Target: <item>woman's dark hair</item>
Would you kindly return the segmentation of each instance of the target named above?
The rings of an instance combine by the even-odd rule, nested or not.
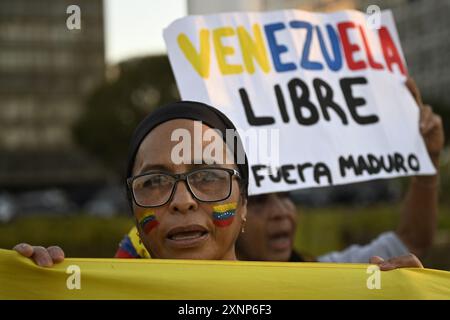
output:
[[[203,103],[191,101],[180,101],[160,107],[150,114],[138,125],[131,138],[126,171],[126,178],[132,177],[132,172],[134,165],[137,152],[142,142],[149,133],[157,126],[165,122],[176,119],[187,119],[196,121],[200,121],[213,129],[219,130],[223,138],[229,149],[233,151],[234,161],[237,165],[241,177],[240,182],[240,187],[241,193],[246,199],[248,192],[248,182],[249,170],[247,157],[243,148],[242,142],[236,128],[229,118],[220,111],[213,107]],[[234,140],[226,139],[227,135],[227,130],[233,130],[234,134]],[[127,196],[132,209],[132,197],[131,192],[127,185]]]

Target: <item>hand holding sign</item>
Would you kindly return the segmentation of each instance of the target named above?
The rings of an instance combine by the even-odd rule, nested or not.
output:
[[[406,85],[411,93],[415,99],[420,109],[420,124],[419,122],[420,131],[424,139],[425,144],[429,155],[436,166],[437,164],[435,160],[439,160],[438,159],[443,148],[445,139],[444,136],[443,126],[441,117],[433,112],[431,106],[424,104],[419,90],[415,82],[412,78],[408,78]]]

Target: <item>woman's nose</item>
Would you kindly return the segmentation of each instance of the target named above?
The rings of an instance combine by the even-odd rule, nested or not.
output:
[[[174,193],[169,205],[170,210],[173,212],[187,213],[189,211],[193,211],[197,209],[198,205],[196,200],[189,191],[185,181],[179,181],[175,188]]]

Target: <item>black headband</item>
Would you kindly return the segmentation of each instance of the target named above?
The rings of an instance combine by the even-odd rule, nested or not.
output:
[[[215,108],[203,103],[190,101],[181,101],[160,107],[146,117],[137,127],[131,139],[127,165],[126,178],[131,177],[137,152],[144,138],[156,127],[161,124],[170,120],[179,119],[187,119],[200,121],[212,128],[220,131],[225,142],[234,154],[234,160],[237,166],[242,179],[241,185],[243,193],[247,196],[248,184],[248,179],[249,171],[247,158],[243,148],[242,142],[238,134],[234,125],[229,118],[220,111]],[[228,141],[226,133],[226,129],[232,129],[235,133],[236,140]],[[238,155],[244,155],[244,163],[240,163]]]

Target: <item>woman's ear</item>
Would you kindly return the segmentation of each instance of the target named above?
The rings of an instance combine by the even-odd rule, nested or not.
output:
[[[240,214],[242,220],[245,221],[247,216],[247,197],[241,195],[240,200],[241,203]]]

